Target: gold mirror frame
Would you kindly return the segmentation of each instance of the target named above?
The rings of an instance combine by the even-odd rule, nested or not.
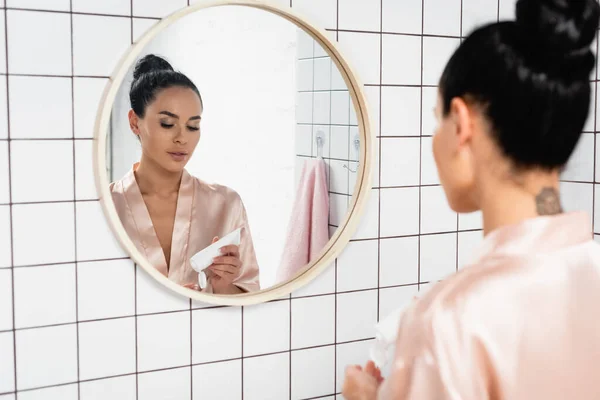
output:
[[[256,0],[203,0],[181,9],[162,19],[145,33],[137,42],[133,44],[117,65],[103,93],[96,118],[94,132],[94,152],[93,157],[95,181],[98,194],[106,218],[113,233],[134,262],[140,266],[158,282],[174,292],[197,301],[214,305],[233,306],[243,306],[256,304],[282,298],[299,289],[320,275],[340,254],[347,244],[357,228],[371,190],[372,144],[371,128],[367,112],[367,104],[362,85],[348,64],[342,56],[336,44],[330,41],[323,30],[317,28],[304,17],[289,8]],[[119,89],[128,71],[145,47],[158,33],[184,16],[203,9],[226,5],[235,5],[261,9],[287,19],[306,32],[324,48],[336,64],[349,90],[356,112],[360,137],[360,153],[356,184],[351,203],[343,221],[320,254],[290,280],[256,292],[233,295],[209,294],[185,288],[165,277],[140,253],[126,232],[119,218],[111,196],[106,166],[106,157],[107,135],[113,105]]]

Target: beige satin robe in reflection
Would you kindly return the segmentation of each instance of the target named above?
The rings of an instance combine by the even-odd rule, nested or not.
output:
[[[485,237],[477,261],[446,280],[434,286],[408,309],[401,323],[392,371],[380,389],[378,399],[383,400],[475,400],[496,399],[519,400],[600,400],[600,245],[592,240],[589,216],[583,213],[570,213],[551,217],[540,217],[494,231]]]
[[[180,186],[172,238],[170,266],[168,269],[165,256],[157,236],[150,216],[135,178],[134,171],[137,164],[121,180],[111,183],[110,188],[115,206],[126,231],[138,249],[160,272],[171,280],[181,285],[198,283],[198,273],[192,269],[190,262],[191,257],[212,243],[214,236],[222,237],[242,226],[240,257],[242,263],[241,274],[234,284],[246,291],[259,291],[259,271],[245,209],[241,199],[234,190],[218,185],[210,185],[192,176],[184,170]],[[212,292],[210,282],[204,292]]]

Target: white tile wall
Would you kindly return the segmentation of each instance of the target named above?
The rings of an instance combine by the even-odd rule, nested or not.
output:
[[[110,0],[99,2],[80,0],[9,0],[1,11],[0,30],[0,74],[10,73],[0,80],[0,399],[130,400],[187,399],[333,399],[340,391],[345,365],[364,362],[373,337],[372,324],[423,289],[466,265],[481,239],[481,214],[455,215],[446,205],[431,152],[437,82],[443,65],[461,37],[479,23],[513,16],[515,0],[291,0],[282,0],[326,29],[336,39],[365,86],[375,136],[373,190],[357,233],[343,254],[316,280],[286,299],[247,308],[208,307],[168,292],[128,259],[106,225],[93,183],[91,156],[93,125],[99,99],[115,63],[131,43],[160,18],[187,4],[186,0]],[[348,96],[329,60],[306,39],[298,46],[301,58],[311,59],[300,69],[312,75],[299,82],[310,92],[298,94],[298,116],[308,125],[298,127],[298,155],[314,155],[313,123],[327,132],[327,155],[340,160],[354,159],[338,149],[352,143],[356,121],[353,111],[344,109]],[[562,179],[566,209],[585,209],[598,221],[594,184],[600,175],[600,153],[593,110],[582,140]],[[349,196],[331,195],[338,208],[332,218],[339,221]],[[352,176],[345,185],[334,181],[335,189],[353,189]],[[332,91],[314,97],[314,85]],[[329,174],[339,180],[339,162]]]

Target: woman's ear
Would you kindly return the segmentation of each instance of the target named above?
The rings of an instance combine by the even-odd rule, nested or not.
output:
[[[130,128],[135,135],[139,137],[140,135],[139,122],[139,118],[132,108],[128,113],[129,125],[130,123]]]
[[[473,116],[469,107],[462,98],[453,98],[450,105],[450,114],[455,127],[456,138],[458,141],[458,145],[461,146],[471,140],[474,132]]]

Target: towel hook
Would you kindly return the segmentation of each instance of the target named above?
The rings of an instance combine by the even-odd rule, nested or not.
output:
[[[358,135],[356,135],[353,141],[354,147],[355,150],[357,155],[359,154],[360,144],[360,140]],[[357,166],[355,170],[352,170],[348,164],[344,164],[343,167],[353,173],[355,173],[357,172],[359,167],[359,163],[357,163]]]
[[[322,154],[324,143],[324,132],[320,130],[318,132],[317,130],[316,139],[315,137],[317,148],[317,158],[322,158]]]

